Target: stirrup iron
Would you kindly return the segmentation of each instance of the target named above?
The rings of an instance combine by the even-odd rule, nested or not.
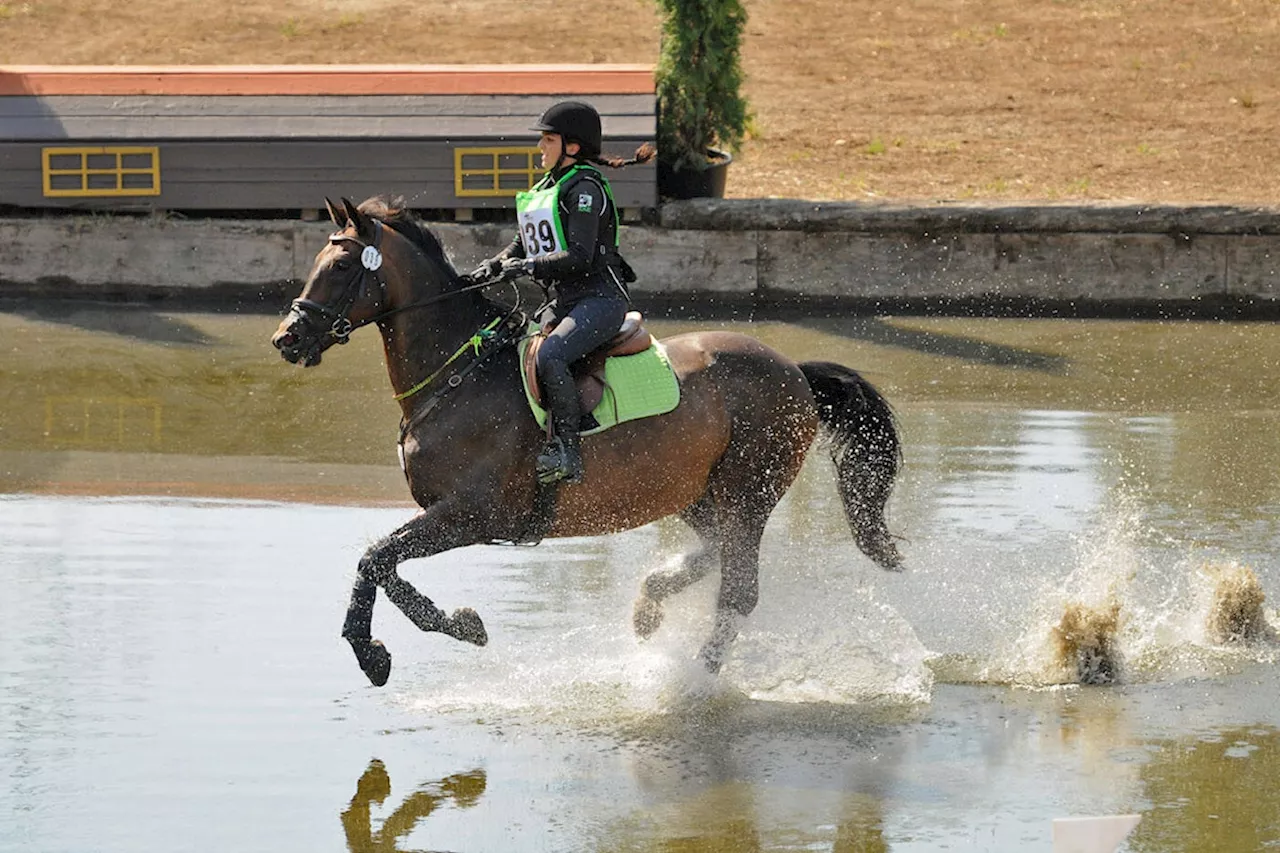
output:
[[[535,462],[536,477],[540,483],[547,484],[563,481],[568,484],[578,484],[583,481],[584,467],[579,453],[574,453],[561,436],[557,435],[549,439],[537,455]]]

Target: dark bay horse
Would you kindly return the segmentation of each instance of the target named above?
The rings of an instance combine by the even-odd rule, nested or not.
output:
[[[820,425],[827,431],[846,517],[860,549],[885,569],[899,568],[901,558],[885,523],[885,509],[901,460],[893,414],[882,396],[853,370],[823,361],[798,364],[749,337],[724,331],[682,334],[662,341],[682,388],[679,407],[665,415],[627,422],[583,440],[586,479],[582,485],[558,487],[551,505],[535,478],[533,457],[545,438],[530,412],[518,372],[516,338],[524,334],[524,319],[457,274],[436,237],[409,214],[374,198],[357,207],[344,199],[341,208],[326,202],[337,230],[318,254],[305,286],[271,340],[287,361],[317,366],[326,350],[362,325],[375,324],[381,333],[391,385],[402,407],[401,453],[409,488],[421,511],[396,531],[369,547],[360,561],[343,630],[365,674],[379,687],[389,678],[391,655],[371,634],[372,609],[378,588],[419,628],[481,645],[488,641],[482,621],[470,607],[447,614],[400,576],[399,563],[475,544],[614,533],[676,514],[697,533],[701,545],[673,568],[653,572],[644,580],[634,613],[634,631],[645,638],[660,627],[662,601],[719,568],[721,577],[714,626],[698,657],[712,671],[718,671],[741,623],[757,604],[759,547],[767,518],[799,472]]]

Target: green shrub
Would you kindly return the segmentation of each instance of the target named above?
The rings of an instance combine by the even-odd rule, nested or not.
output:
[[[747,102],[740,92],[743,79],[740,60],[740,44],[747,14],[740,0],[658,0],[663,22],[660,55],[655,74],[658,120],[658,156],[673,168],[703,170],[708,164],[706,149],[717,148],[736,153],[745,137],[750,119]]]

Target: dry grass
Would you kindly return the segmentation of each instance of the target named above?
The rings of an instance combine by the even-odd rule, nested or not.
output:
[[[1275,0],[928,0],[894,5],[863,0],[747,0],[749,18],[743,56],[757,128],[731,171],[730,195],[860,199],[1046,200],[1123,199],[1159,202],[1275,203],[1280,194],[1274,131],[1280,124],[1280,4]],[[277,2],[152,0],[106,5],[78,0],[0,1],[0,63],[41,63],[654,62],[660,22],[650,0],[623,0],[608,4],[578,0],[527,0],[518,4],[488,0],[281,0]]]

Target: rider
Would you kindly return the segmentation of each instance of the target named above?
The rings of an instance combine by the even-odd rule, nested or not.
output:
[[[580,450],[579,426],[582,415],[570,365],[617,334],[630,303],[627,285],[636,277],[618,251],[619,217],[608,181],[592,163],[616,168],[647,161],[655,154],[651,146],[642,146],[630,160],[602,156],[601,118],[595,108],[584,102],[564,101],[547,108],[533,129],[542,132],[538,144],[546,173],[529,191],[516,194],[518,233],[509,245],[470,274],[477,281],[528,274],[553,298],[546,307],[555,326],[538,352],[536,369],[550,413],[553,434],[536,458],[537,477],[542,482],[581,483],[584,471]]]

